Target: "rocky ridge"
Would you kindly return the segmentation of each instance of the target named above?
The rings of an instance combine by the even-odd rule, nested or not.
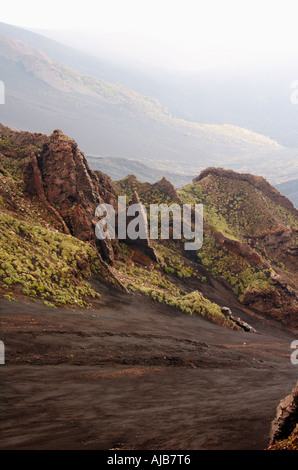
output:
[[[284,196],[274,187],[269,184],[264,177],[245,173],[238,173],[232,170],[228,170],[220,168],[209,167],[202,171],[198,176],[193,179],[193,183],[198,182],[205,178],[209,175],[214,175],[234,180],[243,181],[247,182],[254,187],[262,191],[262,192],[276,203],[293,213],[294,215],[298,215],[298,210],[294,207],[293,203]]]
[[[226,180],[234,181],[230,188],[225,188],[224,196],[229,189],[235,201],[242,198],[237,195],[237,182],[260,187],[265,187],[267,194],[275,193],[265,180],[249,175],[239,175],[232,180],[233,173],[220,169],[208,169],[199,176],[191,188],[186,187],[179,191],[165,178],[154,184],[140,182],[132,175],[115,183],[103,172],[91,170],[84,155],[79,149],[75,141],[56,129],[50,136],[13,131],[3,126],[0,130],[12,143],[8,145],[12,156],[14,144],[22,148],[26,156],[23,171],[23,182],[25,193],[30,198],[36,198],[50,211],[61,231],[75,237],[91,246],[102,264],[108,269],[116,284],[126,290],[138,290],[162,302],[178,303],[183,309],[190,309],[185,303],[196,302],[200,296],[187,297],[194,291],[186,284],[189,277],[196,283],[195,291],[204,291],[206,282],[212,284],[214,279],[231,289],[243,304],[263,314],[271,316],[296,329],[297,324],[297,296],[294,265],[295,250],[294,239],[295,228],[293,224],[296,215],[286,209],[287,203],[280,206],[270,199],[269,216],[276,208],[283,213],[275,217],[274,222],[284,224],[277,230],[258,222],[264,233],[270,232],[282,237],[282,259],[288,263],[285,269],[280,268],[280,244],[274,238],[274,243],[278,245],[278,256],[272,251],[273,243],[268,247],[268,237],[255,239],[239,217],[234,225],[234,216],[242,213],[241,201],[232,210],[224,211],[220,203],[215,207],[210,204],[211,196],[216,196],[213,178],[217,177],[216,187]],[[204,224],[205,241],[198,253],[184,253],[182,241],[151,242],[148,235],[146,239],[137,241],[99,240],[95,237],[94,228],[99,219],[94,215],[97,205],[103,203],[113,204],[117,212],[117,195],[127,195],[128,205],[140,202],[148,207],[150,203],[177,204],[199,202],[204,204],[205,218]],[[152,288],[153,277],[143,269],[150,267],[156,275],[154,282],[158,290]],[[254,196],[256,202],[263,197],[266,204],[269,196],[262,196],[258,188]],[[175,291],[179,300],[173,300],[172,296]],[[291,216],[291,225],[287,225],[286,220]],[[181,282],[184,286],[182,295]],[[165,286],[170,290],[166,293]],[[224,204],[228,198],[224,197]],[[269,258],[273,255],[273,262]]]

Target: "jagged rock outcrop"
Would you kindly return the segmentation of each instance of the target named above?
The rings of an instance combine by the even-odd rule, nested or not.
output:
[[[261,240],[265,249],[270,248],[268,249],[272,250],[276,252],[285,253],[294,257],[298,256],[298,248],[296,242],[296,235],[298,231],[297,227],[287,228],[282,227],[272,230],[266,230],[263,232],[254,235],[250,235],[250,244],[254,245],[255,241]]]
[[[291,393],[282,400],[277,407],[276,411],[276,415],[271,425],[270,436],[270,446],[274,445],[279,441],[286,439],[288,439],[298,426],[298,381]]]
[[[25,186],[27,190],[30,194],[36,194],[40,200],[55,217],[61,225],[64,232],[68,234],[70,233],[69,229],[62,218],[59,213],[48,201],[46,197],[43,185],[42,179],[38,165],[37,157],[33,151],[31,151],[30,159],[24,171],[24,176]],[[32,182],[29,186],[29,179]]]
[[[64,231],[68,231],[74,236],[84,241],[97,243],[105,257],[108,261],[113,262],[116,243],[107,239],[99,241],[95,238],[94,227],[98,219],[95,216],[95,210],[98,204],[105,202],[100,194],[108,192],[109,188],[102,190],[98,176],[89,167],[87,161],[74,140],[66,136],[60,130],[55,130],[43,144],[41,151],[33,154],[24,170],[24,177],[25,191],[32,195],[38,195],[41,200],[46,202],[64,223]]]
[[[4,135],[10,138],[13,142],[16,147],[23,148],[32,145],[36,147],[40,147],[48,141],[48,136],[44,134],[40,133],[33,133],[26,131],[16,131],[9,127],[0,124],[0,135]]]
[[[162,179],[157,182],[153,184],[153,188],[157,189],[161,192],[166,195],[175,203],[182,204],[182,202],[175,188],[172,183],[168,181],[164,176]]]
[[[109,175],[106,174],[99,170],[94,170],[94,172],[97,178],[100,187],[100,191],[101,197],[104,201],[105,203],[110,204],[116,207],[117,203],[117,196],[113,182]]]
[[[288,285],[283,286],[270,286],[264,289],[256,288],[248,288],[244,293],[242,297],[242,303],[262,313],[268,314],[282,323],[287,325],[297,332],[298,324],[298,303],[294,289],[290,289]]]
[[[125,240],[128,245],[132,245],[137,250],[142,252],[145,256],[158,263],[162,265],[162,261],[159,258],[155,250],[152,246],[150,241],[148,228],[147,215],[145,211],[144,207],[141,203],[138,195],[136,191],[134,191],[133,196],[129,204],[129,206],[133,204],[138,204],[141,210],[138,216],[141,221],[140,225],[142,225],[146,232],[146,238],[138,238],[132,241],[129,237]],[[126,214],[127,227],[130,222],[135,218]],[[140,264],[147,264],[145,262]]]
[[[247,244],[230,238],[226,236],[220,232],[215,232],[214,235],[218,243],[228,250],[246,259],[251,263],[255,265],[265,264],[264,260],[262,259],[261,255],[254,250]]]
[[[79,149],[74,140],[66,136],[59,130],[55,130],[43,144],[40,152],[32,152],[30,160],[24,170],[24,178],[25,190],[28,194],[35,195],[49,208],[63,226],[63,230],[84,241],[91,242],[97,245],[103,257],[111,263],[114,262],[115,254],[118,250],[118,240],[100,240],[96,239],[94,228],[99,219],[95,215],[96,207],[100,204],[111,204],[117,211],[117,195],[110,177],[99,171],[92,171],[89,167],[84,155]],[[132,240],[134,247],[154,261],[159,262],[158,256],[150,243],[148,232],[147,239]],[[131,203],[140,204],[140,198],[135,190]],[[126,216],[127,224],[132,220]],[[145,213],[144,223],[147,219]],[[126,241],[130,243],[128,237]]]
[[[221,310],[223,314],[231,320],[244,331],[249,332],[256,333],[257,331],[250,325],[246,322],[245,322],[238,317],[236,318],[233,314],[230,308],[226,307],[222,307]]]

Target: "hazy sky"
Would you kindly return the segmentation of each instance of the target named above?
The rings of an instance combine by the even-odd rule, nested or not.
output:
[[[86,28],[111,38],[111,48],[130,55],[141,54],[144,49],[149,62],[181,68],[196,68],[221,63],[272,60],[277,56],[298,57],[298,0],[120,0],[98,0],[94,1],[58,0],[45,1],[35,0],[11,0],[2,5],[0,21],[28,28],[43,29]]]

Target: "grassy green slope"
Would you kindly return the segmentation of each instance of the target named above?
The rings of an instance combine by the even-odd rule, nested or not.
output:
[[[238,298],[243,299],[245,293],[251,290],[272,294],[276,289],[271,280],[271,274],[276,271],[281,275],[285,276],[294,287],[297,283],[297,266],[293,257],[287,254],[288,245],[283,248],[282,243],[272,244],[267,243],[268,237],[281,233],[289,232],[297,244],[297,234],[298,220],[297,216],[275,202],[261,191],[246,181],[234,180],[212,174],[193,184],[187,185],[178,192],[183,202],[204,203],[204,214],[206,222],[203,247],[198,253],[199,261],[215,276],[230,284]],[[253,249],[261,258],[264,262],[252,264],[251,260],[225,248],[218,240],[217,233],[222,232],[229,240],[247,244],[253,239]],[[294,240],[291,245],[295,247]]]

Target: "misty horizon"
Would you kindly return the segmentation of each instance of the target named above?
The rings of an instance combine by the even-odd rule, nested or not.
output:
[[[295,3],[290,0],[282,2],[257,1],[247,2],[213,0],[207,3],[190,0],[185,2],[164,0],[163,2],[130,0],[124,3],[118,0],[113,0],[107,3],[86,1],[83,8],[76,3],[53,1],[45,16],[42,7],[36,0],[30,0],[24,4],[18,1],[12,1],[5,7],[1,21],[23,28],[36,31],[82,50],[89,48],[90,53],[97,55],[102,49],[118,59],[140,61],[148,65],[169,68],[173,70],[197,71],[219,66],[236,66],[272,64],[285,60],[294,63],[297,58],[297,48],[298,36],[294,11]],[[96,41],[102,41],[97,49]]]

